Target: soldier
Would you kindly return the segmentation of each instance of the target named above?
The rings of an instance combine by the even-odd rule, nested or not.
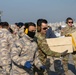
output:
[[[61,30],[61,35],[67,36],[66,35],[70,34],[76,31],[76,27],[73,25],[73,19],[71,17],[69,17],[66,19],[66,24],[67,24],[67,26]],[[64,65],[65,70],[67,70],[67,68],[68,67],[66,63],[68,63],[68,56],[66,57],[66,59],[64,59],[63,63],[64,63],[65,65]],[[76,52],[71,53],[73,54],[74,63],[76,67]],[[65,65],[66,65],[66,66]]]
[[[36,35],[38,44],[39,54],[39,58],[44,66],[47,58],[47,56],[54,57],[61,57],[61,54],[56,52],[54,52],[51,50],[50,49],[48,45],[45,37],[46,37],[46,32],[48,27],[47,24],[47,20],[43,19],[38,19],[37,22],[37,29],[38,33]],[[44,72],[44,75],[48,75],[47,72]]]
[[[1,22],[0,25],[0,75],[10,75],[11,67],[11,54],[10,56],[11,50],[10,49],[12,45],[13,41],[13,39],[11,33],[8,31],[9,25],[7,22]]]
[[[14,32],[13,31],[13,36],[14,40],[18,40],[20,38],[24,35],[24,29],[25,27],[23,23],[21,22],[17,23],[14,24],[16,25],[12,28]]]
[[[36,25],[34,23],[30,22],[28,25],[28,32],[26,36],[26,34],[21,38],[14,43],[11,50],[13,51],[11,52],[12,54],[11,53],[12,59],[12,65],[13,75],[34,75],[33,67],[33,63],[39,68],[43,65],[41,64],[39,59],[38,58],[37,45],[35,41],[33,40],[34,38],[35,33],[36,29]]]
[[[19,38],[21,38],[24,34],[24,29],[25,27],[23,23],[21,22],[20,22],[16,25],[19,27],[18,34]]]
[[[76,28],[73,24],[73,19],[69,17],[66,19],[66,25],[67,23],[66,27],[61,30],[61,35],[65,35],[64,36],[67,34],[74,32],[76,29]]]

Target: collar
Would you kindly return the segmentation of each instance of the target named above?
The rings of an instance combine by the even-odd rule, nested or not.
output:
[[[0,28],[0,31],[8,31],[8,29],[4,28]]]
[[[31,41],[32,43],[33,41],[33,39],[26,34],[25,33],[24,37]]]

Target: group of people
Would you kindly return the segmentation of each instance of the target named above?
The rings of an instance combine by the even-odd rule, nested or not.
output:
[[[37,24],[33,23],[34,22],[30,22],[23,24],[22,22],[16,23],[15,22],[15,27],[13,28],[11,28],[9,24],[6,22],[1,22],[0,25],[0,75],[48,75],[49,69],[49,68],[51,65],[52,63],[50,62],[46,61],[49,59],[52,59],[56,57],[57,58],[63,58],[62,62],[64,62],[62,63],[67,65],[65,67],[65,65],[63,66],[59,60],[55,60],[55,62],[53,59],[53,63],[55,63],[56,67],[55,65],[55,71],[56,71],[58,75],[68,75],[68,68],[66,69],[68,62],[67,63],[68,58],[68,54],[67,52],[69,51],[67,51],[60,53],[55,52],[50,49],[47,43],[46,38],[56,38],[56,36],[53,32],[51,28],[48,28],[48,21],[45,19],[38,19],[37,22]],[[68,18],[67,21],[67,25],[69,22],[68,29],[66,27],[64,32],[64,30],[60,31],[65,35],[64,33],[66,33],[67,34],[69,30],[72,31],[73,27],[72,25],[69,25],[73,23],[73,22],[72,18]],[[50,66],[49,67],[49,62],[50,64]],[[75,61],[76,63],[76,60]],[[58,63],[60,64],[57,64]]]

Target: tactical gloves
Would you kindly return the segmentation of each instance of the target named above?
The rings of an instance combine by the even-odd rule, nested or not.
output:
[[[62,53],[61,52],[61,57],[63,57],[67,55],[68,53],[67,54],[68,50],[67,50],[65,51]]]
[[[31,61],[26,61],[26,63],[24,65],[25,68],[29,69],[33,68],[32,67]]]
[[[40,67],[41,72],[42,71],[45,71],[46,67],[44,65]]]

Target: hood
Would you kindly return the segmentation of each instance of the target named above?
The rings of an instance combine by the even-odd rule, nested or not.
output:
[[[9,34],[6,32],[10,32],[6,29],[0,29],[0,38],[4,37],[6,34],[5,33]]]

